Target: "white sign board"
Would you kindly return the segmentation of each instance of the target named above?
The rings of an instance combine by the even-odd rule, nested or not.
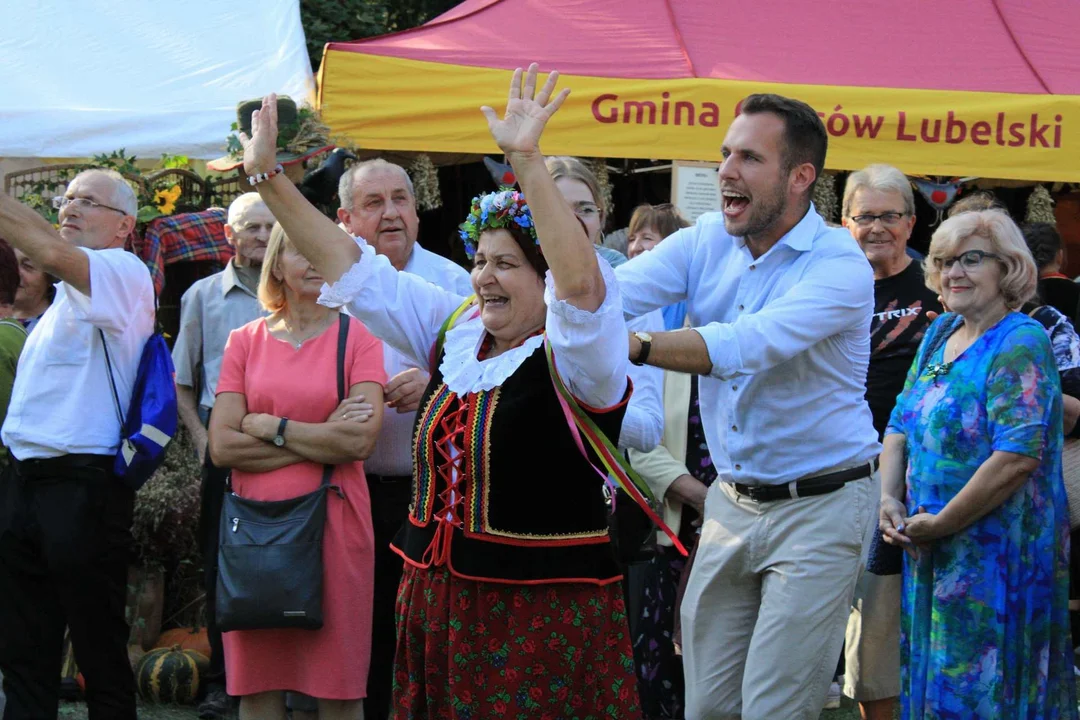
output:
[[[672,166],[672,201],[692,224],[704,213],[722,210],[718,176],[719,163],[675,161]]]

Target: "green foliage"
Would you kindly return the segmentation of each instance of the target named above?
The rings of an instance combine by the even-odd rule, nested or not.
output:
[[[126,177],[136,194],[138,209],[136,217],[139,223],[146,223],[158,217],[192,209],[176,207],[181,191],[173,180],[161,180],[151,183],[145,182],[146,175],[157,170],[170,169],[188,169],[191,161],[187,156],[163,154],[158,167],[150,171],[143,171],[137,164],[137,157],[127,155],[124,148],[97,155],[87,163],[57,172],[55,176],[22,186],[23,194],[19,197],[20,201],[32,208],[54,225],[58,222],[58,212],[52,205],[52,200],[78,173],[90,168],[101,168],[114,170]]]
[[[301,15],[312,65],[317,70],[321,62],[324,46],[328,42],[345,42],[403,30],[421,25],[459,4],[460,0],[301,0]]]
[[[137,175],[141,173],[140,169],[135,165],[137,158],[134,156],[127,156],[125,149],[121,148],[110,153],[97,155],[93,157],[90,166],[102,168],[112,169],[122,174],[132,174]]]
[[[187,169],[190,165],[190,159],[184,155],[171,155],[163,153],[160,166],[165,169]]]

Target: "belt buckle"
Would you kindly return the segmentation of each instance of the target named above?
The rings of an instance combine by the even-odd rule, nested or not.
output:
[[[766,498],[766,486],[748,486],[748,495],[754,502],[765,502]]]

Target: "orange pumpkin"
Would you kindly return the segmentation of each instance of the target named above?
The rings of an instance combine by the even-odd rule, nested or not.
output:
[[[171,648],[178,645],[181,649],[196,651],[207,658],[211,658],[211,650],[206,627],[200,628],[175,628],[162,633],[154,645],[154,649],[163,648]]]

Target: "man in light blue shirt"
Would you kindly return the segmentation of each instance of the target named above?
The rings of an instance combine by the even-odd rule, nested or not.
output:
[[[628,318],[684,300],[693,330],[631,336],[630,360],[701,375],[700,400],[707,441],[721,478],[708,495],[699,548],[681,609],[688,718],[816,719],[823,705],[840,650],[867,529],[876,515],[869,482],[880,447],[864,395],[870,350],[869,329],[874,306],[872,268],[846,231],[827,227],[809,200],[824,163],[828,137],[815,111],[803,103],[769,94],[748,97],[725,137],[720,178],[724,212],[708,214],[616,271]]]

